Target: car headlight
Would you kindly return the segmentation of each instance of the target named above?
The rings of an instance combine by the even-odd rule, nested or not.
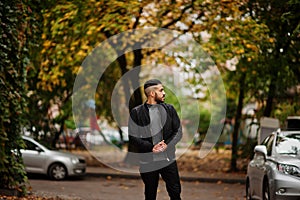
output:
[[[74,157],[72,158],[71,159],[72,163],[75,164],[79,163],[79,159],[75,157]]]
[[[300,176],[300,169],[296,166],[285,164],[278,163],[277,166],[278,170],[283,173],[286,174],[297,176]]]

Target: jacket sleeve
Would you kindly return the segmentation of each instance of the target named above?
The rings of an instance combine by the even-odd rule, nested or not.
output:
[[[146,140],[146,138],[142,138],[142,134],[140,132],[143,127],[139,126],[137,122],[138,122],[138,116],[137,111],[136,109],[132,109],[131,113],[130,111],[130,116],[128,126],[129,136],[129,140],[131,143],[131,145],[134,145],[137,149],[139,153],[143,153],[152,152],[152,150],[154,146],[149,140]]]
[[[165,141],[168,146],[175,147],[176,144],[181,140],[182,136],[182,129],[180,119],[175,109],[171,104],[170,107],[170,115],[172,122],[171,121],[172,131],[172,136],[166,141]]]

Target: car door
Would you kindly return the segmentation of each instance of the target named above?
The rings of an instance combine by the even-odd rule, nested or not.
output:
[[[267,139],[263,141],[262,145],[265,145],[267,150],[267,155],[261,154],[262,158],[261,157],[261,162],[258,164],[257,169],[258,169],[257,172],[256,177],[257,175],[257,186],[258,196],[261,197],[262,197],[263,193],[263,190],[264,178],[267,173],[267,169],[269,166],[269,161],[272,154],[273,145],[275,136],[272,133]]]
[[[26,171],[28,172],[35,173],[44,173],[43,166],[45,162],[46,156],[45,157],[45,152],[35,144],[32,142],[28,140],[24,140],[26,146],[25,149],[21,149],[22,156]]]
[[[258,196],[256,197],[260,196],[261,190],[260,184],[261,180],[261,176],[263,176],[265,169],[264,165],[265,163],[265,155],[260,152],[256,152],[254,155],[253,159],[249,164],[249,172],[248,172],[250,175],[250,180],[252,191],[252,195],[253,197]]]

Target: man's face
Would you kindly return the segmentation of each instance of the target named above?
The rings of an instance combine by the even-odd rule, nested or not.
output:
[[[155,100],[157,103],[164,102],[165,100],[165,94],[164,87],[160,84],[156,86],[155,95]]]

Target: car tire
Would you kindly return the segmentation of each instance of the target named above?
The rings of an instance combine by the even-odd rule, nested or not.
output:
[[[67,176],[67,172],[66,168],[63,164],[59,163],[54,163],[56,164],[52,164],[49,169],[49,173],[48,173],[51,179],[56,180],[62,180],[66,178]]]
[[[268,179],[264,179],[263,186],[263,191],[262,189],[263,193],[262,195],[263,195],[262,199],[265,200],[270,200],[271,199],[270,196],[270,190],[269,186]]]
[[[251,192],[250,187],[250,183],[249,179],[247,179],[246,184],[246,199],[248,200],[252,200]]]

